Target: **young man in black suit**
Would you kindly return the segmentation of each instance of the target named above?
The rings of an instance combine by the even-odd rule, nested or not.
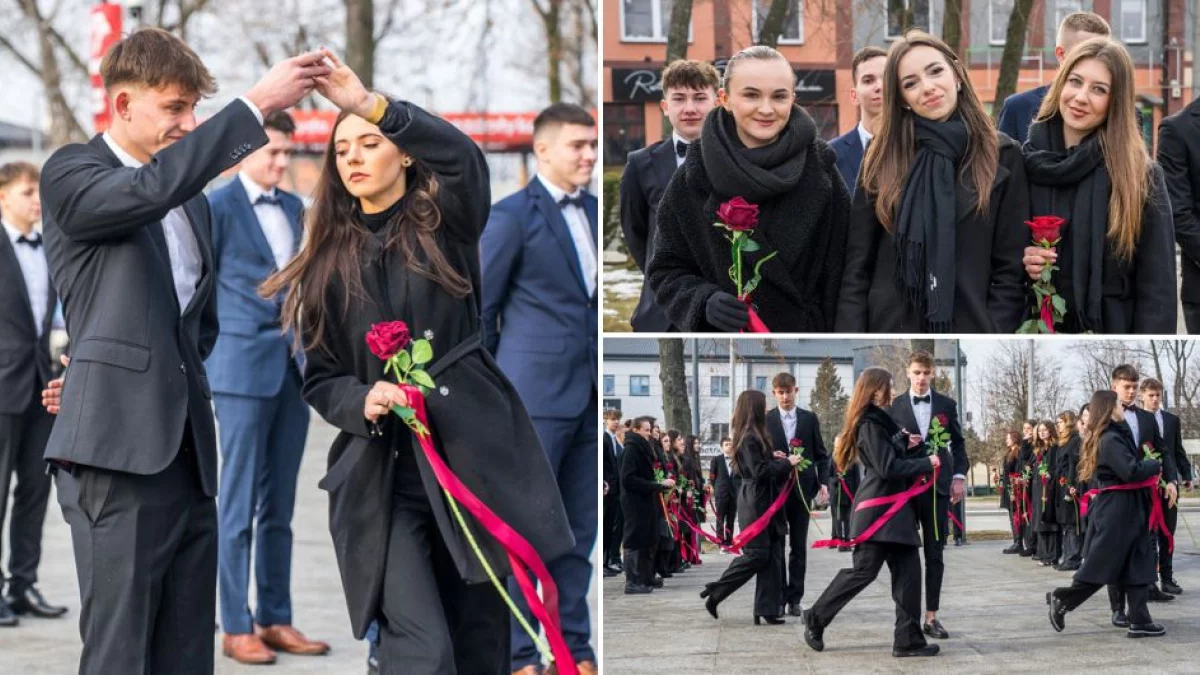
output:
[[[0,535],[2,531],[12,475],[18,477],[13,494],[7,591],[0,600],[0,626],[16,626],[22,613],[44,618],[60,617],[67,609],[48,604],[35,587],[40,559],[42,531],[51,486],[42,455],[54,420],[41,405],[40,391],[53,376],[49,340],[57,298],[51,285],[42,238],[34,228],[41,216],[37,167],[22,161],[0,166],[0,364]],[[0,587],[5,575],[0,574]]]
[[[830,456],[823,443],[818,418],[812,413],[796,406],[797,387],[795,378],[791,373],[783,372],[773,377],[772,390],[778,406],[767,413],[767,430],[770,435],[773,450],[792,454],[791,440],[796,439],[800,441],[804,458],[811,460],[811,465],[799,474],[799,491],[794,486],[785,504],[785,511],[789,527],[789,551],[783,601],[787,604],[787,612],[793,616],[801,616],[803,609],[801,603],[804,593],[808,528],[811,517],[810,510],[818,503],[828,502],[828,484],[830,468]]]
[[[713,458],[710,463],[709,482],[706,488],[713,502],[716,517],[715,530],[723,545],[728,546],[732,544],[736,518],[738,494],[742,478],[733,471],[732,462],[735,452],[731,438],[724,436],[721,440],[721,454]]]
[[[1200,334],[1200,97],[1179,112],[1163,120],[1159,128],[1157,159],[1164,171],[1174,220],[1176,240],[1182,250],[1181,263],[1182,284],[1180,294],[1187,333]]]
[[[603,509],[604,527],[602,536],[603,554],[603,569],[605,577],[616,576],[622,572],[620,556],[623,521],[620,503],[620,462],[624,447],[616,434],[621,426],[621,411],[613,409],[606,409],[603,414],[605,432],[603,446]]]
[[[1177,485],[1181,483],[1186,488],[1190,488],[1192,482],[1191,467],[1182,443],[1180,418],[1162,408],[1163,384],[1155,378],[1146,378],[1141,385],[1141,401],[1143,409],[1155,418],[1157,428],[1165,446],[1156,449],[1163,455],[1171,455],[1176,467]],[[1175,595],[1182,594],[1182,589],[1173,578],[1173,556],[1166,536],[1159,532],[1157,536],[1158,554],[1158,568],[1161,584],[1161,593]],[[1173,504],[1166,495],[1160,495],[1167,528],[1173,537],[1179,516],[1177,504]]]
[[[678,60],[669,65],[662,73],[662,100],[659,105],[673,127],[672,136],[629,154],[620,186],[620,196],[622,227],[627,248],[644,275],[651,253],[659,201],[676,169],[682,164],[690,143],[699,138],[705,118],[716,102],[720,76],[712,64],[691,60]],[[635,332],[672,332],[676,330],[656,303],[648,284],[643,284],[641,295],[630,321]]]
[[[877,46],[867,46],[857,52],[852,59],[852,78],[851,101],[859,108],[860,121],[853,129],[830,142],[830,146],[837,155],[837,167],[853,200],[857,183],[857,178],[867,145],[877,132],[883,109],[883,74],[888,52]]]
[[[654,548],[658,545],[660,520],[659,495],[674,487],[674,480],[668,478],[661,482],[655,480],[653,465],[658,461],[652,434],[654,418],[643,416],[633,420],[620,465],[620,476],[622,493],[621,504],[624,519],[623,544],[624,552],[625,594],[646,594],[662,584],[655,579]]]
[[[948,529],[948,514],[950,506],[962,500],[965,490],[965,475],[969,466],[955,401],[930,389],[935,367],[934,357],[927,351],[916,351],[910,355],[906,373],[910,383],[910,390],[894,399],[890,411],[891,417],[907,430],[928,439],[931,422],[935,418],[945,418],[944,426],[950,435],[949,447],[938,450],[942,468],[938,471],[936,485],[912,501],[912,508],[916,509],[922,532],[925,570],[926,608],[923,631],[926,635],[940,639],[948,638],[949,634],[936,616],[940,608],[940,597],[945,568],[943,555]]]

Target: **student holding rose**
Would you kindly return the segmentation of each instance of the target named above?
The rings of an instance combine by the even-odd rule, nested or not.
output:
[[[998,482],[1001,491],[1000,500],[1000,507],[1009,511],[1009,519],[1012,527],[1013,541],[1012,545],[1001,552],[1005,554],[1020,554],[1024,549],[1021,531],[1021,509],[1023,504],[1022,493],[1023,487],[1020,483],[1020,471],[1018,458],[1021,450],[1020,435],[1017,431],[1007,431],[1005,441],[1006,449]]]
[[[664,193],[658,209],[658,222],[647,270],[647,281],[671,323],[685,332],[707,331],[738,332],[750,327],[752,307],[767,330],[778,332],[826,332],[832,329],[844,254],[849,197],[836,168],[836,155],[819,136],[813,119],[795,103],[795,75],[786,58],[770,47],[754,45],[734,55],[727,63],[718,106],[708,114],[702,131]],[[750,239],[741,249],[741,284],[730,276],[733,240]]]
[[[1030,182],[1031,215],[1065,219],[1058,245],[1049,250],[1031,243],[1025,250],[1024,264],[1030,279],[1038,279],[1046,263],[1056,265],[1052,281],[1067,307],[1057,333],[1170,334],[1177,332],[1177,291],[1173,218],[1163,171],[1150,157],[1137,124],[1133,62],[1123,44],[1099,36],[1074,47],[1058,71],[1023,147],[1025,168]]]
[[[1060,496],[1056,515],[1062,538],[1061,560],[1056,569],[1063,571],[1074,571],[1078,569],[1082,559],[1083,527],[1080,503],[1082,496],[1088,490],[1078,477],[1078,463],[1083,442],[1082,430],[1086,428],[1088,414],[1086,404],[1077,419],[1074,412],[1066,411],[1058,416],[1060,446],[1057,459],[1057,468]]]
[[[1054,424],[1047,419],[1038,423],[1035,431],[1034,448],[1035,454],[1031,496],[1033,527],[1037,537],[1037,554],[1033,559],[1045,567],[1055,565],[1061,552],[1058,526],[1056,516],[1059,496],[1057,492],[1057,444]]]

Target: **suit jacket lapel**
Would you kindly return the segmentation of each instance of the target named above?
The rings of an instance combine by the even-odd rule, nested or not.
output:
[[[659,146],[650,152],[655,179],[657,183],[665,189],[678,167],[672,139],[668,139]]]
[[[303,230],[303,203],[297,204],[289,199],[280,202],[284,210],[293,233],[293,255],[298,252],[302,242]]]
[[[892,405],[897,411],[901,425],[910,432],[919,434],[921,431],[920,426],[915,416],[911,396],[911,392],[906,392]]]
[[[528,189],[536,209],[541,213],[558,244],[566,262],[574,273],[579,288],[586,294],[586,287],[580,266],[577,252],[567,224],[559,206],[553,200],[550,194],[542,185],[539,179],[535,178],[529,182]]]
[[[14,291],[19,295],[21,303],[25,308],[31,335],[36,335],[36,326],[28,289],[25,283],[24,276],[12,244],[6,231],[0,228],[0,268],[11,269],[14,280]]]
[[[244,229],[248,234],[256,250],[272,269],[277,267],[275,256],[272,250],[243,185],[241,177],[236,177],[233,182],[234,204],[237,210],[239,223],[245,223]]]

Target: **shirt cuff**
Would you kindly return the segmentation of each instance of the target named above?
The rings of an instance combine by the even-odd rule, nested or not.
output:
[[[965,475],[961,474],[955,474],[951,477],[954,479],[961,479],[965,481],[966,477]]]
[[[238,99],[242,101],[250,110],[254,114],[260,125],[264,123],[264,117],[260,109],[247,98],[244,96],[239,96]]]

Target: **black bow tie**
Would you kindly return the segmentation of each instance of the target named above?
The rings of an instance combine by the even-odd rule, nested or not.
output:
[[[931,395],[927,395],[923,396],[913,396],[913,404],[918,404],[922,403],[929,404],[931,403]]]
[[[675,150],[678,157],[686,157],[687,151],[690,144],[684,142],[678,139],[675,144]]]
[[[582,193],[573,197],[568,195],[561,198],[558,203],[563,208],[573,205],[580,208],[584,208],[584,199]]]
[[[1134,404],[1122,404],[1125,411],[1136,411],[1137,409],[1136,405]]]
[[[262,194],[255,200],[254,205],[265,204],[278,206],[280,203],[278,196],[265,194]]]
[[[17,238],[16,243],[27,245],[34,249],[36,249],[40,247],[42,243],[41,238],[36,236],[30,236],[28,237],[23,235]]]

